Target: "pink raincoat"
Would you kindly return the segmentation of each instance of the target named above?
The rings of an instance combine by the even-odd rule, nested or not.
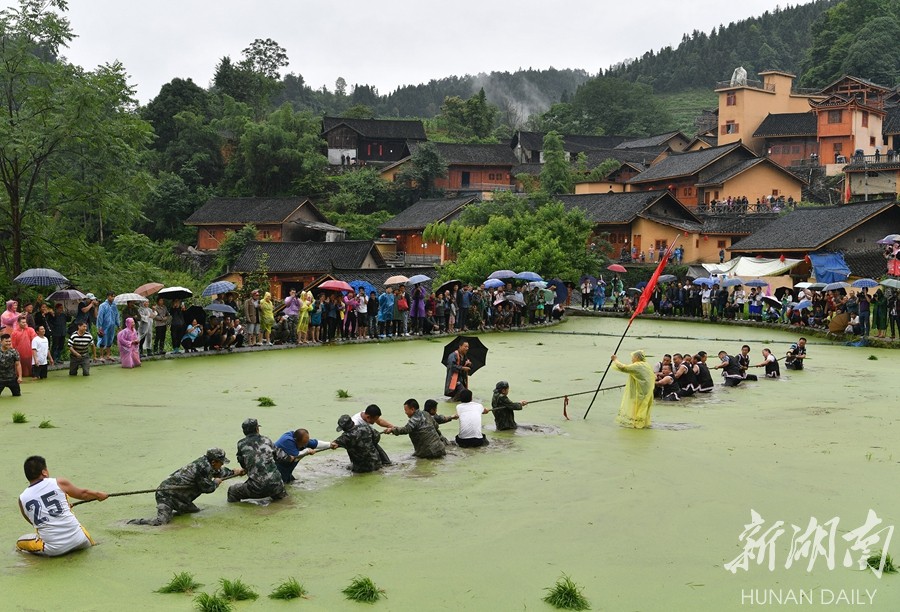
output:
[[[132,368],[141,366],[139,351],[140,338],[135,329],[134,319],[129,317],[125,322],[125,327],[118,333],[117,338],[122,368]]]

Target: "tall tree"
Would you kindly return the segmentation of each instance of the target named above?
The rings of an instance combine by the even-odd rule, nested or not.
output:
[[[414,184],[421,197],[428,197],[435,194],[435,180],[447,176],[447,164],[433,143],[427,142],[417,147],[405,169],[398,176],[399,180]]]
[[[43,215],[59,216],[62,221],[75,224],[80,218],[92,224],[99,220],[99,238],[103,238],[103,222],[111,220],[113,207],[124,206],[121,217],[125,223],[137,210],[126,191],[136,184],[132,180],[138,154],[150,142],[151,126],[136,116],[133,94],[122,65],[114,64],[88,72],[59,58],[59,52],[74,36],[67,19],[61,15],[67,4],[62,0],[21,0],[18,7],[0,11],[0,93],[4,112],[0,122],[0,180],[5,197],[0,198],[0,216],[10,233],[10,241],[2,244],[5,268],[11,277],[23,271],[25,243],[34,255],[52,247],[53,235]]]
[[[256,39],[246,48],[242,51],[247,67],[258,74],[274,81],[280,80],[280,69],[288,65],[289,61],[286,50],[270,37],[266,39]]]
[[[556,132],[551,131],[544,136],[543,143],[543,149],[544,163],[541,169],[540,176],[541,189],[549,194],[567,194],[572,192],[574,188],[574,176],[569,162],[566,158],[562,137]]]

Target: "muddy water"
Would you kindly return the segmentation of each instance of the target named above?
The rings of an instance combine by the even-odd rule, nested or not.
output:
[[[889,525],[899,524],[896,352],[812,343],[807,370],[678,403],[656,404],[651,431],[624,430],[612,423],[621,391],[602,393],[587,420],[581,420],[589,399],[573,397],[564,421],[561,400],[527,406],[517,420],[536,427],[499,435],[485,427],[492,446],[478,450],[454,449],[444,461],[416,461],[407,438],[388,437],[383,445],[396,463],[379,474],[351,476],[343,450],[326,452],[302,461],[288,499],[268,506],[228,505],[223,490],[197,500],[203,511],[156,529],[125,524],[126,519],[154,514],[152,494],[80,505],[75,512],[100,545],[88,551],[51,561],[15,553],[14,540],[29,529],[15,507],[24,484],[20,464],[28,454],[44,454],[52,471],[84,486],[114,491],[149,488],[211,446],[223,446],[232,458],[243,418],[258,417],[263,433],[272,437],[301,426],[322,439],[332,439],[337,417],[377,402],[393,423],[404,423],[403,399],[439,397],[444,376],[440,361],[442,341],[423,341],[280,351],[149,363],[137,371],[95,367],[90,378],[71,379],[60,371],[41,384],[26,383],[23,398],[0,397],[0,434],[5,468],[0,473],[0,591],[3,609],[44,610],[64,602],[74,610],[191,610],[190,597],[152,593],[178,571],[189,571],[211,591],[219,578],[241,578],[264,596],[240,609],[281,609],[264,595],[290,575],[305,583],[311,598],[297,605],[306,610],[360,609],[339,592],[357,574],[367,575],[387,591],[386,610],[497,610],[550,609],[539,600],[562,572],[581,583],[595,610],[745,610],[748,592],[811,592],[814,609],[847,609],[823,603],[830,595],[877,590],[871,610],[900,608],[900,578],[843,568],[844,534],[863,524],[870,507]],[[497,379],[510,380],[512,399],[534,399],[594,388],[622,329],[622,320],[573,320],[549,332],[488,334],[489,365],[471,379],[474,393],[487,401]],[[746,342],[756,358],[764,343],[780,356],[794,337],[770,331],[650,321],[638,320],[620,353],[641,347],[657,358],[665,352],[736,350]],[[774,543],[775,570],[755,564],[733,575],[722,567],[742,552],[738,538],[754,509],[770,524],[781,519],[787,531]],[[838,516],[833,571],[819,558],[808,573],[806,557],[786,570],[792,522],[805,528],[813,516],[821,523]],[[27,413],[30,423],[13,425],[9,416],[14,409]],[[276,407],[257,408],[258,396],[272,397]],[[606,384],[622,384],[622,376],[611,371]],[[457,427],[453,423],[441,427],[451,439]],[[336,390],[346,389],[352,397],[338,400]],[[47,418],[58,428],[37,428]]]

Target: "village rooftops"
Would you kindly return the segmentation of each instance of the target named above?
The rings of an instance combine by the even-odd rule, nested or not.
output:
[[[418,230],[424,229],[431,222],[449,222],[456,218],[465,207],[477,200],[472,195],[467,197],[424,199],[420,200],[377,228],[383,231]]]
[[[411,140],[426,140],[426,135],[422,122],[418,120],[372,119],[363,119],[332,117],[325,116],[323,120],[323,134],[343,125],[365,137],[376,139]]]
[[[443,160],[449,164],[454,165],[491,166],[512,167],[519,163],[509,146],[504,144],[462,144],[433,142],[428,144],[433,145]],[[423,143],[412,142],[408,143],[410,154],[414,154]]]
[[[351,269],[362,268],[369,257],[373,259],[375,264],[380,267],[385,266],[385,262],[371,240],[329,242],[251,242],[231,267],[234,272],[247,273],[255,271],[259,268],[261,256],[265,258],[265,265],[269,274],[302,273],[322,273],[337,269]]]
[[[802,136],[814,138],[817,136],[817,118],[815,113],[810,112],[790,113],[770,114],[766,117],[753,134],[753,138],[778,137],[793,137]]]
[[[898,205],[894,200],[880,200],[871,202],[821,207],[800,207],[766,225],[764,231],[756,232],[730,247],[731,251],[748,252],[816,251],[835,239],[870,219]]]
[[[595,224],[628,224],[641,215],[651,219],[651,215],[646,211],[658,204],[664,205],[678,212],[679,217],[665,216],[652,214],[652,220],[695,231],[700,230],[700,219],[685,207],[666,190],[652,191],[597,194],[569,195],[558,195],[553,197],[562,203],[567,210],[576,209],[582,210],[587,220]],[[684,225],[690,223],[690,228]]]
[[[760,164],[766,164],[773,167],[794,179],[798,180],[804,184],[809,184],[806,180],[790,172],[781,166],[766,158],[752,158],[740,162],[728,168],[722,172],[699,183],[697,183],[697,187],[709,187],[722,185],[736,176]]]
[[[571,152],[577,152],[592,149],[598,149],[613,148],[629,138],[622,136],[567,135],[561,135],[564,150]],[[513,149],[518,145],[525,149],[537,151],[543,150],[543,140],[547,133],[539,132],[517,131],[510,142]]]
[[[211,198],[185,221],[185,225],[255,224],[259,225],[284,223],[292,214],[305,205],[315,208],[307,197],[259,198],[255,197],[241,198],[232,198],[216,197]],[[316,214],[321,215],[316,208]]]
[[[668,144],[673,139],[679,137],[686,142],[690,140],[681,131],[674,131],[661,134],[625,141],[616,146],[617,149],[630,149],[663,146]]]
[[[628,181],[631,184],[637,184],[692,176],[731,152],[743,147],[740,141],[723,146],[705,149],[698,151],[683,153],[673,153],[658,163]]]

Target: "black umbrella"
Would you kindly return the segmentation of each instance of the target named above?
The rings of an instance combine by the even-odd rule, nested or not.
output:
[[[189,324],[193,319],[197,320],[200,325],[205,325],[207,317],[203,308],[197,305],[195,305],[188,308],[184,313],[184,317],[185,323]]]
[[[441,363],[446,366],[447,360],[451,353],[455,351],[459,347],[462,342],[469,342],[469,348],[466,358],[471,362],[469,374],[474,374],[477,370],[486,365],[486,358],[488,349],[478,337],[470,336],[458,336],[444,347]]]
[[[232,307],[226,304],[218,303],[212,303],[204,307],[204,310],[212,312],[217,312],[235,315],[237,314],[237,311]]]
[[[440,285],[435,291],[436,295],[441,295],[447,290],[452,290],[453,286],[458,285],[461,289],[463,286],[463,281],[456,279],[452,279]]]

